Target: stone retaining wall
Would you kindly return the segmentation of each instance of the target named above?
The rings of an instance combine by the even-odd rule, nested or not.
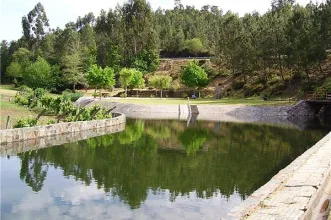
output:
[[[61,123],[49,125],[45,125],[32,127],[11,129],[5,130],[0,130],[0,143],[1,145],[13,142],[25,141],[39,138],[55,136],[63,134],[72,133],[89,130],[94,130],[100,128],[110,127],[115,125],[124,124],[126,121],[125,115],[121,114],[116,114],[113,118],[109,119],[102,120],[84,121],[75,122]]]
[[[114,133],[120,132],[125,130],[125,122],[120,124],[115,125],[108,127],[104,127],[81,131],[79,132],[68,133],[52,136],[43,137],[32,139],[21,141],[12,142],[6,143],[2,143],[0,146],[0,155],[16,155],[23,152],[44,148],[61,145],[87,139],[104,135]]]
[[[229,216],[238,219],[244,219],[255,220],[266,219],[270,220],[277,219],[305,219],[309,220],[318,219],[324,219],[330,209],[331,189],[331,132],[294,161],[288,166],[277,174],[267,183],[256,191],[240,205],[234,208],[229,214]]]

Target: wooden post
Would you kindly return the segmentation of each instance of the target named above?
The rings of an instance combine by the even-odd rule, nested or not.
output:
[[[9,115],[7,116],[6,129],[8,129],[10,121],[10,116]]]

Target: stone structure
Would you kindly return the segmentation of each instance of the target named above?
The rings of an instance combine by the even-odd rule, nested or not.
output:
[[[55,136],[63,134],[72,133],[91,130],[97,130],[95,129],[110,127],[116,125],[125,124],[126,120],[125,115],[116,113],[118,114],[113,114],[114,118],[102,120],[84,121],[74,122],[51,124],[53,125],[45,125],[32,127],[11,129],[5,130],[0,130],[0,138],[1,136],[0,143],[1,145],[13,142],[25,141],[33,139],[37,139],[47,137]]]
[[[32,139],[21,141],[2,143],[0,146],[0,155],[16,155],[16,154],[28,151],[60,145],[79,141],[108,134],[120,132],[125,130],[125,122],[120,124],[114,125],[107,127],[96,128],[94,129],[77,132],[61,134],[53,136],[49,136]]]
[[[237,219],[259,220],[262,219],[274,220],[279,219],[289,219],[293,220],[300,219],[305,219],[309,220],[316,219],[325,219],[330,210],[331,188],[331,132],[315,145],[295,160],[288,166],[277,174],[267,183],[256,191],[240,205],[232,210],[229,214],[230,217]]]

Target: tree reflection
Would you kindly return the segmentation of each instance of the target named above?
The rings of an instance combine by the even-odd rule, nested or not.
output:
[[[128,121],[124,133],[112,134],[55,147],[19,154],[22,164],[20,175],[21,179],[36,192],[40,191],[46,177],[48,166],[52,166],[63,169],[63,176],[71,177],[84,182],[87,186],[93,181],[106,192],[118,197],[132,208],[138,208],[146,199],[150,189],[155,193],[168,189],[170,193],[170,200],[174,202],[179,195],[187,195],[191,192],[195,192],[199,198],[209,198],[219,192],[227,198],[237,191],[244,199],[281,169],[321,138],[324,133],[319,131],[306,131],[262,125],[246,124],[220,123],[221,129],[216,129],[213,122],[198,122],[192,127],[187,128],[185,122],[173,121],[149,121],[134,120]]]

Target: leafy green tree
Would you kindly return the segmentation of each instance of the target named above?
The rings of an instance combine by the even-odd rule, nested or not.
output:
[[[137,88],[143,88],[144,86],[144,81],[145,83],[142,72],[138,71],[140,70],[135,70],[133,74],[133,76],[130,82],[129,81],[129,85],[128,87],[132,89]]]
[[[54,86],[54,81],[52,76],[51,67],[47,61],[43,58],[42,57],[38,57],[36,62],[32,63],[29,67],[27,67],[25,72],[23,74],[24,79],[23,80],[24,84],[32,88],[43,88],[52,89]]]
[[[203,87],[207,85],[208,85],[208,77],[206,73],[203,68],[200,67],[196,61],[192,61],[188,63],[188,64],[182,71],[180,76],[180,80],[182,84],[186,85],[188,87],[196,89],[199,88]]]
[[[20,82],[21,81],[23,77],[23,72],[21,64],[20,64],[17,62],[13,62],[7,67],[6,71],[6,75],[11,78],[12,78],[14,83],[15,83],[16,86],[18,86],[18,78]]]
[[[122,87],[123,89],[124,87],[125,93],[125,97],[127,97],[127,89],[129,85],[130,87],[130,83],[131,83],[136,71],[135,69],[123,68],[120,72],[119,74],[120,76],[119,80]]]
[[[100,90],[99,94],[101,99],[101,97],[103,88],[107,88],[111,87],[115,85],[115,75],[113,69],[107,67],[103,69],[103,68],[96,65],[92,65],[89,69],[87,73],[86,77],[88,81],[89,85],[94,87],[96,92],[96,89],[99,88]]]
[[[161,75],[155,75],[149,78],[149,85],[155,88],[160,90],[160,96],[161,98],[163,97],[162,93],[164,88],[165,89],[170,88],[171,84],[173,80],[171,76]]]
[[[191,53],[195,55],[197,55],[202,52],[204,48],[202,43],[200,39],[198,38],[192,38],[194,39],[186,40],[184,44],[185,49],[189,51]]]
[[[146,50],[144,49],[137,55],[133,63],[133,67],[143,72],[151,72],[155,71],[158,67],[160,62],[158,53],[156,51]]]

